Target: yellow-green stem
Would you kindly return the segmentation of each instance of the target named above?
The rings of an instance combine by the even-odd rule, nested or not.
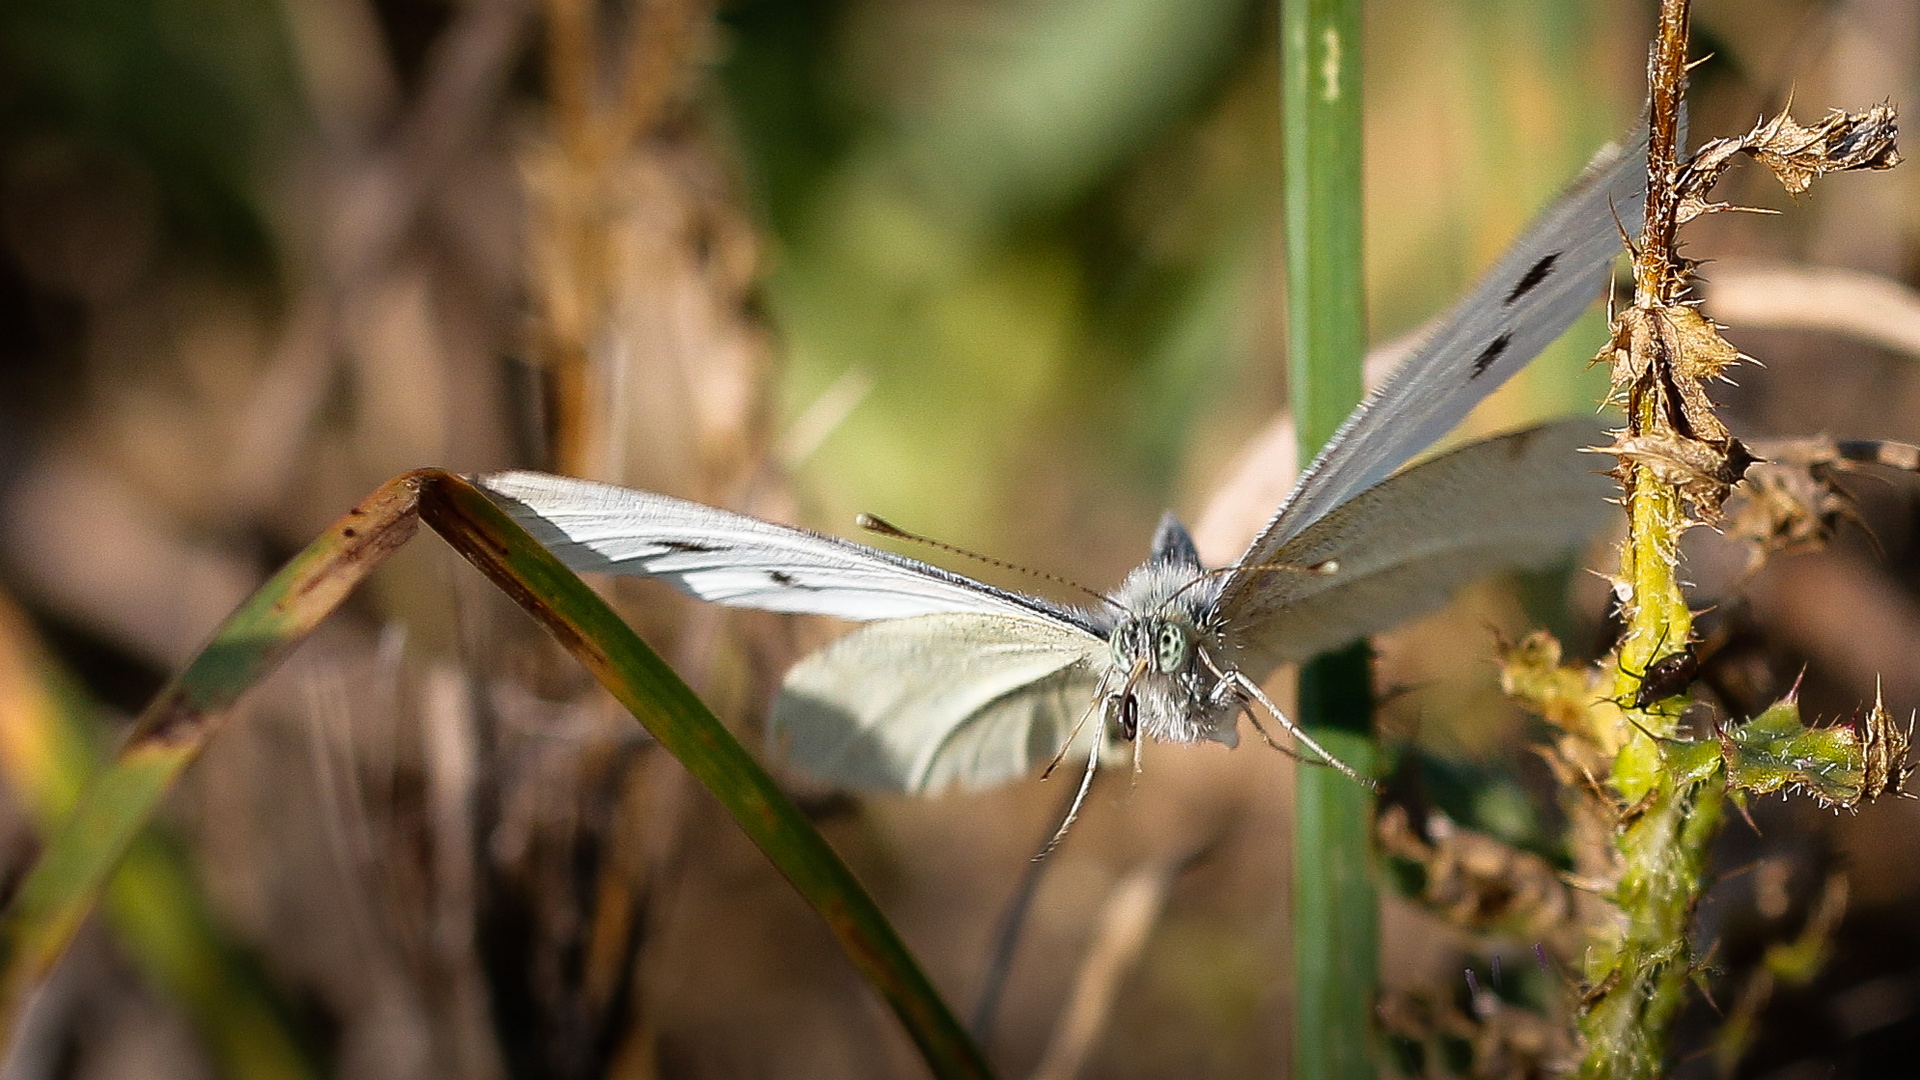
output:
[[[1668,749],[1679,723],[1677,702],[1641,708],[1628,705],[1611,779],[1622,800],[1615,845],[1620,857],[1619,878],[1612,897],[1620,917],[1596,929],[1587,957],[1588,994],[1580,1025],[1587,1049],[1579,1074],[1588,1080],[1650,1080],[1665,1074],[1670,1029],[1691,983],[1694,961],[1689,935],[1692,914],[1700,896],[1708,847],[1719,829],[1725,785],[1722,770],[1683,771],[1670,763]],[[1618,652],[1615,691],[1630,703],[1651,662],[1687,645],[1692,619],[1678,580],[1679,541],[1688,524],[1679,491],[1643,464],[1625,465],[1629,535],[1622,549],[1620,579],[1626,588],[1627,631]],[[1664,0],[1650,78],[1653,96],[1646,223],[1636,267],[1636,307],[1646,310],[1664,307],[1679,275],[1672,248],[1676,218],[1671,184],[1677,152],[1679,103],[1685,84],[1688,6],[1685,0]],[[1655,430],[1662,393],[1635,394],[1628,411],[1629,436]],[[1671,362],[1670,356],[1636,358],[1646,364]]]

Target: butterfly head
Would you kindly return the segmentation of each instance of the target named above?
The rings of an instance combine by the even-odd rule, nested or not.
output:
[[[1113,596],[1119,611],[1108,633],[1111,666],[1107,691],[1111,715],[1125,739],[1143,733],[1160,741],[1189,742],[1210,738],[1230,743],[1234,740],[1231,709],[1218,671],[1225,648],[1216,609],[1224,577],[1205,571],[1184,528],[1169,515],[1156,535],[1152,557],[1128,575]]]

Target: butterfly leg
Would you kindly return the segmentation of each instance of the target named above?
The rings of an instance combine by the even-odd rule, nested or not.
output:
[[[1322,762],[1305,756],[1295,749],[1274,739],[1251,706],[1252,700],[1236,696],[1236,700],[1240,702],[1240,709],[1235,718],[1237,723],[1238,715],[1244,715],[1269,748],[1297,762],[1318,767],[1323,766]]]
[[[1097,711],[1105,712],[1110,700],[1106,690],[1107,680],[1111,673],[1109,669],[1096,686],[1092,701],[1072,728],[1060,749],[1042,772],[1041,780],[1049,778],[1071,748],[1087,721]],[[1103,715],[1103,728],[1106,722]]]
[[[1095,736],[1083,778],[1063,820],[1053,835],[1037,854],[1033,857],[1034,861],[1043,860],[1059,845],[1076,819],[1088,794],[1099,760],[1104,749],[1106,734],[1105,715],[1103,721]]]
[[[1323,748],[1279,710],[1256,684],[1243,673],[1234,670],[1228,677],[1244,693],[1252,696],[1284,727],[1291,736],[1318,755],[1322,763],[1335,769],[1355,781],[1375,790],[1379,790],[1379,784],[1365,777]],[[1269,745],[1277,746],[1250,708],[1247,714]]]

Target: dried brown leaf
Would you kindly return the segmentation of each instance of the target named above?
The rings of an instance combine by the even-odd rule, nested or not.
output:
[[[1726,498],[1754,458],[1718,419],[1705,385],[1743,357],[1719,332],[1719,328],[1688,304],[1630,308],[1616,319],[1610,351],[1614,394],[1641,423],[1639,433],[1621,435],[1605,452],[1647,467],[1657,481],[1678,488],[1701,520],[1718,522]]]
[[[1705,197],[1738,156],[1744,153],[1767,167],[1791,195],[1800,196],[1820,177],[1832,172],[1885,170],[1901,161],[1896,145],[1898,128],[1896,112],[1890,104],[1880,104],[1854,114],[1835,110],[1813,127],[1802,126],[1784,112],[1770,120],[1763,119],[1745,135],[1713,140],[1703,145],[1681,169],[1674,188],[1678,202],[1677,220],[1682,223],[1702,214],[1734,209],[1730,204],[1709,202]]]
[[[1623,462],[1644,466],[1657,481],[1675,487],[1691,506],[1695,515],[1708,523],[1718,523],[1722,517],[1721,508],[1752,458],[1737,441],[1730,438],[1724,446],[1672,434],[1622,436],[1602,451],[1620,457]]]
[[[1428,907],[1455,924],[1477,932],[1505,933],[1531,941],[1547,941],[1558,955],[1572,955],[1577,948],[1579,928],[1572,916],[1572,899],[1554,867],[1538,856],[1520,850],[1486,834],[1462,828],[1439,811],[1428,811],[1423,830],[1416,828],[1405,807],[1394,805],[1384,808],[1376,822],[1376,836],[1383,852],[1421,865],[1425,878],[1422,900]]]
[[[1863,763],[1862,796],[1867,801],[1889,794],[1898,797],[1914,798],[1906,785],[1915,767],[1908,759],[1912,726],[1903,727],[1892,718],[1885,708],[1883,696],[1877,686],[1874,707],[1860,720]]]
[[[1857,472],[1867,465],[1920,474],[1920,446],[1881,440],[1838,441],[1824,437],[1765,441],[1754,444],[1759,457],[1730,501],[1723,532],[1749,548],[1749,573],[1775,554],[1795,554],[1824,549],[1843,520],[1866,528],[1851,494],[1837,484],[1839,475]]]

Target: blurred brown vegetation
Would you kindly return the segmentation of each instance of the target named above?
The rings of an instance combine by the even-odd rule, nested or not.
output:
[[[9,801],[0,829],[9,880],[31,859],[37,683],[59,687],[103,753],[132,711],[242,597],[357,497],[406,467],[552,466],[846,533],[857,510],[1099,588],[1137,561],[1164,505],[1197,518],[1281,406],[1276,21],[1272,6],[1221,0],[740,0],[462,0],[14,0],[0,18],[0,601],[25,613],[1,625],[0,740]],[[350,1078],[916,1076],[913,1052],[785,884],[663,753],[464,565],[423,543],[405,553],[256,696],[193,770],[164,825],[230,955],[318,1075]],[[1108,1077],[1273,1075],[1286,1062],[1288,763],[1276,754],[1151,748],[1139,783],[1109,782],[1047,870],[989,1050],[1010,1076],[1040,1064],[1086,952],[1126,912],[1146,922],[1082,1074]],[[1590,0],[1392,0],[1367,6],[1368,252],[1375,338],[1397,338],[1437,311],[1637,107],[1650,9]],[[1698,931],[1723,969],[1688,1015],[1681,1052],[1701,1051],[1767,945],[1800,934],[1844,874],[1846,905],[1821,974],[1775,987],[1739,1076],[1905,1076],[1920,1027],[1920,832],[1912,803],[1835,818],[1806,803],[1764,802],[1724,836]],[[1883,678],[1890,708],[1920,704],[1920,500],[1902,480],[1849,482],[1870,530],[1742,577],[1745,553],[1701,535],[1691,566],[1720,647],[1714,698],[1728,712],[1804,676],[1809,715],[1850,714]],[[1569,573],[1488,585],[1381,642],[1382,736],[1403,755],[1396,795],[1565,866],[1533,723],[1497,694],[1489,629],[1546,623],[1591,655],[1606,648],[1600,584]],[[1055,784],[922,801],[853,799],[793,783],[963,1014],[981,989],[1000,911],[1058,810]],[[1920,4],[1907,0],[1699,2],[1693,132],[1741,132],[1763,110],[1911,102],[1920,76]],[[209,1047],[204,1006],[186,1007],[97,925],[48,987],[6,1067],[7,1078],[267,1075]],[[1729,332],[1764,363],[1722,394],[1740,435],[1920,439],[1920,354],[1844,320]],[[1710,283],[1761,263],[1817,264],[1919,282],[1920,173],[1837,179],[1794,208],[1762,177],[1736,174],[1720,194],[1787,214],[1716,217],[1686,233]],[[659,589],[615,589],[644,635],[749,739],[784,664],[833,628],[697,607]],[[1387,901],[1384,980],[1447,1011],[1483,1009],[1460,975],[1515,997],[1538,991],[1530,938],[1476,939],[1397,895]],[[1483,431],[1590,406],[1606,383],[1581,365],[1602,339],[1597,313],[1475,419]],[[1121,882],[1159,882],[1130,908],[1107,900]]]

